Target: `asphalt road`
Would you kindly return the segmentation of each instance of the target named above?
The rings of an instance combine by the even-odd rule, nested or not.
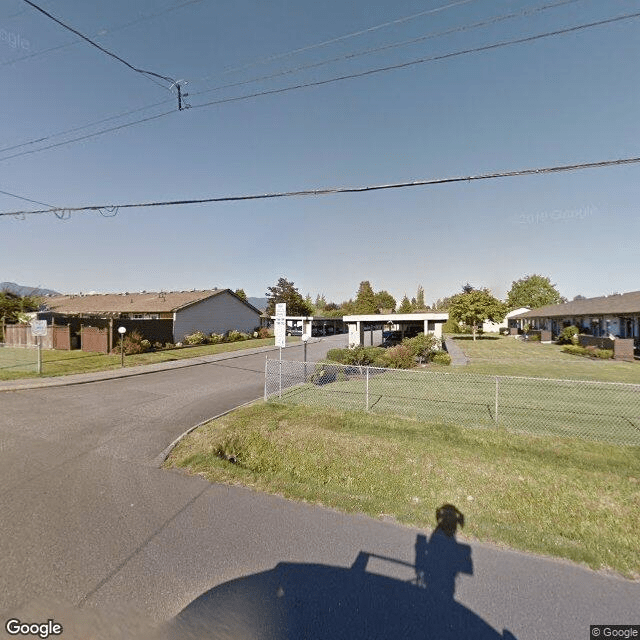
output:
[[[158,455],[178,436],[194,424],[263,395],[264,352],[140,376],[76,385],[0,393],[0,611],[26,622],[54,620],[64,626],[63,639],[87,637],[87,626],[97,638],[128,638],[144,626],[171,620],[187,607],[180,620],[204,620],[211,637],[279,637],[264,620],[288,619],[290,637],[321,637],[318,616],[324,606],[350,637],[446,637],[454,619],[468,622],[468,637],[589,639],[589,624],[639,624],[640,585],[569,564],[475,543],[468,548],[470,567],[456,581],[455,601],[429,600],[425,592],[406,586],[415,573],[416,545],[422,532],[382,520],[344,514],[253,492],[245,488],[221,486],[157,468]],[[308,346],[310,361],[347,341],[339,335]],[[301,360],[302,346],[284,350],[285,359]],[[220,619],[220,605],[235,602],[230,619]],[[388,559],[370,558],[364,569],[356,560],[365,551]],[[425,611],[440,611],[438,620],[424,615]],[[249,623],[237,612],[254,613]],[[330,599],[339,593],[344,595],[338,603]],[[336,627],[326,631],[336,638]]]

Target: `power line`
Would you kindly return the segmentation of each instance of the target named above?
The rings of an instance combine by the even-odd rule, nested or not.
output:
[[[45,206],[54,208],[53,205],[28,198],[12,193],[6,191],[0,190],[0,194],[2,194],[25,201]]]
[[[367,28],[310,45],[302,47],[286,52],[265,57],[234,68],[227,69],[222,73],[227,74],[243,70],[261,64],[288,57],[349,39],[391,26],[407,22],[426,15],[433,14],[461,5],[468,4],[476,0],[459,0],[445,5],[396,19]],[[210,75],[199,79],[200,81],[211,79],[214,75]]]
[[[396,70],[413,66],[496,49],[579,31],[595,27],[640,17],[640,11],[594,22],[574,26],[562,29],[481,46],[413,60],[384,67],[379,67],[355,73],[343,75],[322,80],[296,84],[276,89],[261,91],[234,97],[224,98],[190,106],[195,109],[242,101],[263,96],[280,94],[300,89],[321,86],[338,82]],[[2,161],[62,146],[126,128],[166,116],[175,112],[172,110],[95,132],[79,137],[35,149],[24,151],[0,158]]]
[[[125,24],[100,30],[98,33],[93,34],[93,37],[98,37],[117,32],[138,24],[190,5],[199,3],[205,0],[187,0],[187,1],[175,6],[150,14],[144,14],[137,18]],[[79,40],[36,51],[30,54],[0,62],[0,67],[35,58],[59,50],[72,47],[79,43]],[[21,13],[25,12],[29,9],[23,9]]]
[[[262,81],[284,76],[342,61],[349,60],[359,57],[409,45],[424,41],[488,26],[508,20],[531,15],[551,9],[583,1],[581,0],[560,0],[562,1],[531,8],[517,12],[496,16],[477,22],[448,29],[443,31],[433,32],[411,39],[353,52],[332,58],[284,70],[267,75],[246,80],[230,83],[191,93],[190,95],[194,96]]]
[[[51,14],[34,3],[30,0],[22,0],[27,4],[64,28],[70,31],[97,49],[120,62],[135,72],[139,73],[151,79],[156,78],[164,80],[174,85],[178,82],[171,77],[142,69],[134,66],[119,56],[111,52],[80,32],[74,28],[66,24]]]
[[[612,160],[537,168],[455,177],[439,178],[397,183],[351,187],[318,188],[305,190],[234,196],[223,196],[200,199],[189,199],[140,203],[83,206],[6,212],[0,212],[0,216],[21,216],[52,213],[58,216],[69,216],[73,213],[92,211],[108,211],[117,213],[119,209],[132,208],[175,206],[214,203],[232,202],[293,197],[313,196],[368,192],[422,186],[429,186],[504,178],[558,173],[588,169],[635,164],[640,163],[640,156]]]
[[[413,66],[496,49],[513,45],[525,43],[595,27],[640,17],[640,11],[594,22],[543,33],[472,48],[421,58],[383,67],[374,68],[363,71],[322,80],[309,82],[271,90],[262,91],[235,97],[221,99],[191,106],[193,109],[249,99],[261,96],[278,94],[300,89],[319,86],[396,70]]]
[[[402,46],[423,40],[481,27],[500,21],[534,13],[567,4],[578,2],[583,0],[562,0],[561,2],[525,10],[520,12],[494,17],[484,21],[471,24],[440,32],[428,34],[415,39],[368,50],[347,54],[343,56],[290,70],[286,70],[272,75],[236,83],[229,84],[191,93],[191,95],[200,95],[214,91],[229,88],[293,73],[302,70],[331,63],[337,61],[380,51],[389,48]],[[0,148],[1,153],[43,142],[53,138],[72,133],[85,129],[141,111],[169,103],[169,99],[125,112],[83,125],[7,147]],[[173,8],[178,8],[194,2],[199,2],[203,0],[189,0],[191,1]]]

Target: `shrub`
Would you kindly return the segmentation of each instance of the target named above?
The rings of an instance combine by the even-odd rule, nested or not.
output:
[[[564,328],[557,340],[557,344],[561,345],[566,344],[571,344],[575,345],[578,344],[578,335],[579,331],[578,327],[572,325]]]
[[[163,348],[163,344],[161,342],[157,341],[153,343],[153,347],[155,350],[159,350]]]
[[[346,361],[347,353],[350,349],[335,348],[327,351],[326,359],[334,362],[343,363],[343,365]]]
[[[251,337],[249,335],[236,330],[231,330],[226,333],[223,338],[222,342],[235,342],[240,341],[247,340]]]
[[[195,332],[184,336],[184,342],[189,345],[199,345],[203,344],[207,342],[207,337],[204,333],[200,331]]]
[[[610,349],[597,349],[595,355],[597,358],[606,359],[612,359],[614,356],[614,351]]]
[[[435,335],[421,333],[416,336],[411,338],[405,338],[402,343],[408,347],[416,358],[421,362],[424,360],[429,360],[433,352],[437,350],[441,346],[440,342]]]
[[[211,344],[218,344],[223,342],[223,335],[221,334],[213,333],[208,337],[208,342]]]
[[[456,334],[468,334],[472,333],[472,329],[463,324],[460,324],[456,321],[450,318],[443,324],[443,333]]]
[[[170,342],[166,342],[164,346],[165,349],[172,349],[175,347],[174,343]]]
[[[588,354],[587,349],[579,345],[564,345],[561,350],[563,353],[567,353],[573,355],[583,355],[583,356]]]
[[[327,353],[326,358],[331,361],[343,364],[363,366],[377,364],[380,362],[381,356],[385,353],[385,349],[381,347],[368,347],[358,346],[354,348],[330,349]]]
[[[539,333],[528,334],[528,340],[531,341],[541,341],[541,334]]]
[[[122,340],[122,345],[125,355],[130,355],[144,353],[150,349],[150,342],[142,337],[142,335],[136,330],[125,334]],[[112,353],[121,353],[121,344],[120,341],[112,348]]]
[[[433,353],[431,357],[431,362],[441,365],[451,365],[451,356],[445,351],[440,350]]]
[[[269,329],[265,327],[263,327],[258,329],[257,334],[258,332],[258,338],[263,339],[273,337],[273,332]]]
[[[386,367],[404,369],[412,368],[415,363],[415,358],[411,349],[406,344],[401,344],[387,349],[381,357],[381,360]]]

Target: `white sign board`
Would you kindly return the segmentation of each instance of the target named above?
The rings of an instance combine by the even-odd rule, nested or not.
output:
[[[275,346],[282,348],[286,346],[286,303],[279,303],[275,305],[276,315],[274,322]]]
[[[47,320],[32,320],[30,324],[31,326],[31,332],[33,336],[39,336],[43,337],[47,335]]]

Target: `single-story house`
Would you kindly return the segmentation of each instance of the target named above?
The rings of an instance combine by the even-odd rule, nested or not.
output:
[[[102,320],[97,326],[104,326],[105,320],[115,325],[121,320],[124,326],[137,328],[143,336],[153,340],[152,333],[160,331],[173,342],[183,341],[185,336],[200,331],[206,334],[223,333],[232,330],[252,333],[260,324],[260,311],[227,288],[201,291],[121,293],[111,294],[80,294],[56,296],[47,298],[38,314],[38,318],[65,325],[72,319],[76,322],[83,320],[85,325],[91,325],[93,321]],[[147,337],[144,326],[150,328]]]
[[[507,313],[503,321],[499,323],[489,321],[485,321],[482,326],[483,332],[491,332],[498,333],[501,329],[514,328],[520,328],[519,320],[515,317],[530,310],[528,307],[522,307]]]
[[[528,311],[517,315],[514,319],[520,320],[529,324],[532,329],[550,330],[554,336],[560,335],[564,327],[573,325],[578,327],[581,333],[599,337],[614,336],[620,338],[633,338],[637,341],[640,337],[640,291],[621,294],[614,294],[607,296],[580,299],[562,304],[546,306]]]

